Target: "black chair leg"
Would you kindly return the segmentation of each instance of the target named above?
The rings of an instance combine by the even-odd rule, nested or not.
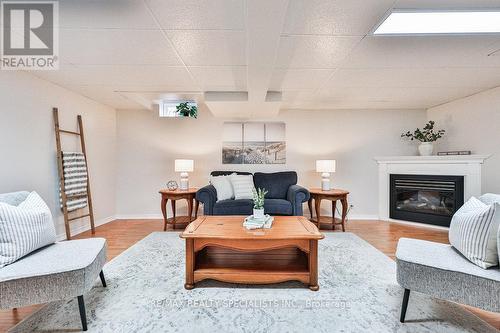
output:
[[[87,331],[87,322],[85,306],[83,295],[82,296],[78,296],[78,301],[80,316],[81,317],[82,329],[83,331]]]
[[[103,287],[107,287],[106,281],[104,275],[103,271],[101,270],[100,274],[99,274]]]
[[[403,300],[402,304],[400,320],[401,323],[404,323],[405,321],[406,312],[408,304],[410,294],[410,290],[409,289],[405,289],[404,292]]]

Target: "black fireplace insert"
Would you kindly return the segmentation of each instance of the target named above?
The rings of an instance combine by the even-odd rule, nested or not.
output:
[[[401,220],[412,221],[435,225],[449,227],[452,216],[464,204],[464,176],[418,175],[390,174],[390,218]]]

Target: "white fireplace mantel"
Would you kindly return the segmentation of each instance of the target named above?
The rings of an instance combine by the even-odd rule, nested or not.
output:
[[[390,174],[439,175],[464,176],[464,200],[468,200],[472,196],[481,196],[481,170],[483,162],[492,155],[461,155],[459,156],[382,156],[374,158],[379,166],[379,219],[384,220],[389,220]]]

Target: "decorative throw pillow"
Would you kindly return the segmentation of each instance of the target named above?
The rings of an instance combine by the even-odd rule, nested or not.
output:
[[[41,197],[35,192],[31,192],[26,199],[16,207],[5,203],[0,203],[0,268],[12,263],[24,256],[40,248],[53,243],[56,241],[56,234],[52,216],[50,210]]]
[[[253,199],[253,192],[254,186],[253,179],[253,175],[238,175],[234,174],[230,176],[230,177],[234,192],[235,200],[244,199]]]
[[[492,205],[495,203],[499,203],[500,205],[500,194],[486,193],[479,197],[479,200],[488,205]],[[500,226],[498,231],[497,238],[497,244],[499,260],[500,262]],[[497,210],[496,214],[498,214],[500,219],[500,210]]]
[[[232,184],[230,179],[231,175],[228,175],[224,176],[211,176],[210,179],[210,184],[214,186],[216,190],[217,194],[217,201],[226,200],[234,198],[234,193]]]
[[[463,205],[453,216],[449,231],[449,238],[450,244],[474,264],[485,269],[494,266],[498,265],[498,251],[497,244],[498,230],[500,222],[500,205],[496,203],[492,205],[487,205],[473,197]]]

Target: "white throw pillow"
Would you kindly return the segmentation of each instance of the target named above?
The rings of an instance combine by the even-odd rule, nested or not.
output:
[[[486,193],[479,197],[479,200],[488,205],[491,205],[495,203],[500,203],[500,194]],[[500,262],[500,226],[499,228],[497,238],[497,244],[499,260]],[[498,214],[500,219],[500,212],[497,211],[497,216]]]
[[[485,269],[491,267],[498,265],[498,250],[497,246],[498,238],[498,230],[500,222],[500,205],[496,203],[492,205],[487,205],[473,197],[463,205],[454,215],[451,222],[449,233],[449,238],[450,244],[474,264]]]
[[[217,201],[226,200],[234,198],[234,193],[232,184],[230,178],[231,175],[227,175],[223,176],[211,176],[210,179],[210,184],[214,186],[216,190],[217,194]]]
[[[35,192],[31,192],[24,202],[20,203],[17,207],[4,203],[0,203],[0,268],[12,263],[26,255],[40,248],[53,243],[56,241],[56,234],[52,216],[50,210],[41,197]]]
[[[234,192],[234,196],[236,200],[243,199],[253,199],[253,190],[254,188],[253,175],[238,175],[234,174],[230,176],[230,177]]]

